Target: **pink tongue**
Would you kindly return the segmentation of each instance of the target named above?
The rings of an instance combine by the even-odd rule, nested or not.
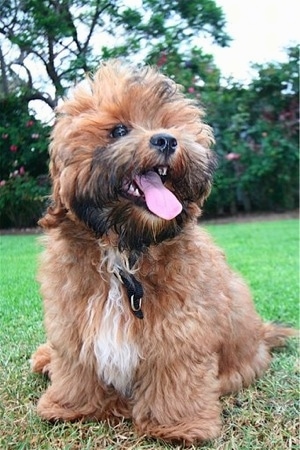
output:
[[[167,220],[170,220],[177,216],[182,210],[182,205],[175,196],[175,195],[166,188],[164,186],[159,175],[155,171],[150,171],[145,174],[141,176],[136,177],[135,180],[139,187],[143,192],[145,196],[145,200],[148,208],[151,212],[160,217]]]

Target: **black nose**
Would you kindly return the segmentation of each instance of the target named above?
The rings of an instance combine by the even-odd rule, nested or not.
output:
[[[177,141],[172,135],[166,134],[155,134],[157,135],[153,135],[150,139],[150,142],[151,146],[168,156],[172,154],[176,151],[177,145]]]

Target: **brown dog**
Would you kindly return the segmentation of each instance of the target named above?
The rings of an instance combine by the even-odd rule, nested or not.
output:
[[[88,86],[79,86],[59,110],[50,148],[53,188],[52,203],[41,223],[46,232],[44,253],[39,278],[42,287],[48,343],[41,346],[32,358],[34,372],[48,372],[52,383],[38,403],[38,413],[47,420],[103,419],[113,416],[131,417],[139,433],[170,440],[199,441],[213,438],[219,434],[221,425],[219,396],[248,385],[265,371],[270,362],[270,348],[283,343],[285,337],[293,333],[289,330],[263,323],[255,311],[249,292],[243,281],[228,267],[222,253],[197,223],[201,207],[210,190],[215,158],[209,147],[213,140],[211,129],[202,121],[203,113],[172,80],[149,68],[137,70],[117,62],[110,62],[102,66]]]

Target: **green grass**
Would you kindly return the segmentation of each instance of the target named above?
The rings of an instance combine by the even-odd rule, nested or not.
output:
[[[39,249],[36,236],[2,236],[0,243],[1,266],[0,287],[0,381],[0,408],[1,414],[0,449],[61,449],[65,450],[139,449],[180,449],[157,441],[137,437],[130,422],[122,422],[114,428],[106,424],[89,423],[59,424],[52,425],[40,420],[35,411],[36,402],[48,383],[42,377],[29,373],[29,357],[38,344],[44,341],[42,306],[35,277]],[[217,243],[224,248],[231,266],[244,275],[252,289],[258,310],[265,319],[297,325],[299,316],[298,301],[299,297],[298,220],[286,220],[282,221],[207,226]],[[267,374],[253,386],[223,400],[223,432],[220,438],[204,445],[203,449],[233,450],[298,449],[298,389],[297,348],[296,341],[291,341],[285,350],[275,353],[272,365]]]

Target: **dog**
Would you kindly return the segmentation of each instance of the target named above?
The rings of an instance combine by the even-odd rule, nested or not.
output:
[[[212,177],[216,167],[216,158],[211,148],[214,141],[212,130],[204,121],[204,111],[191,99],[186,97],[181,87],[154,68],[146,67],[137,68],[119,61],[110,61],[102,64],[94,76],[78,86],[59,108],[50,143],[50,171],[53,184],[51,202],[40,224],[44,231],[44,249],[38,276],[44,301],[47,342],[39,347],[32,357],[32,371],[50,375],[51,384],[38,402],[37,410],[41,417],[50,421],[99,420],[131,418],[138,433],[168,441],[199,442],[217,437],[221,431],[221,414],[220,396],[240,390],[262,375],[270,364],[272,347],[281,346],[292,333],[290,329],[263,322],[256,312],[248,288],[242,279],[229,268],[223,253],[197,222],[212,185]]]

